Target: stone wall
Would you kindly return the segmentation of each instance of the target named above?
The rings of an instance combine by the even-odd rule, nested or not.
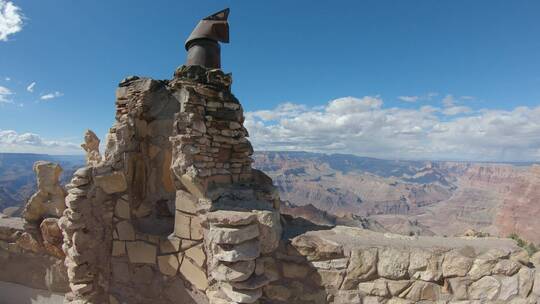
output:
[[[540,254],[530,259],[527,253],[510,240],[490,238],[481,239],[429,237],[410,237],[380,233],[349,227],[336,227],[330,230],[311,231],[292,238],[281,247],[271,268],[277,280],[264,288],[264,297],[270,303],[453,303],[537,303],[540,296],[540,275],[536,269],[540,264]]]

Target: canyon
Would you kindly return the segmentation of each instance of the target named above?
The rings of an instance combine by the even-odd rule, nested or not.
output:
[[[530,242],[540,245],[540,236],[537,232],[540,227],[540,190],[537,186],[540,182],[540,167],[531,163],[509,164],[462,162],[387,160],[340,154],[326,154],[303,152],[254,151],[254,166],[271,176],[284,202],[282,209],[285,213],[302,217],[319,224],[356,226],[382,232],[391,232],[406,235],[460,235],[470,229],[493,236],[506,237],[514,233]],[[61,184],[66,184],[77,167],[83,164],[83,156],[56,156],[29,154],[0,154],[0,206],[4,214],[19,215],[24,203],[36,189],[32,164],[38,160],[47,160],[62,164]]]
[[[259,152],[254,154],[254,165],[271,176],[287,206],[291,207],[286,211],[313,220],[325,216],[327,222],[344,221],[354,215],[363,218],[373,230],[380,230],[403,234],[438,235],[461,235],[470,229],[494,236],[507,237],[514,232],[530,242],[540,243],[540,221],[540,192],[539,188],[540,166],[533,164],[505,164],[470,162],[385,160],[340,154],[325,154],[302,152]],[[328,221],[328,215],[334,218]]]

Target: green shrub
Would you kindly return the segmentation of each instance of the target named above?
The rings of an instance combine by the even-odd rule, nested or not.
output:
[[[522,248],[526,250],[530,256],[539,251],[539,250],[535,244],[531,242],[531,243],[528,242],[524,240],[516,233],[513,233],[508,237],[516,241],[517,245]]]

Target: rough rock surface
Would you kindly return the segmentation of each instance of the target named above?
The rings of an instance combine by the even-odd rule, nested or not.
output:
[[[59,183],[59,179],[62,169],[59,165],[43,161],[39,161],[34,164],[33,168],[37,178],[38,190],[29,200],[23,212],[23,218],[29,222],[38,222],[47,216],[60,217],[65,208],[64,199],[66,195],[64,190]]]
[[[96,134],[91,130],[86,130],[84,137],[84,143],[80,145],[86,153],[86,164],[90,166],[99,164],[102,160],[102,157],[99,151],[99,147],[100,141]]]

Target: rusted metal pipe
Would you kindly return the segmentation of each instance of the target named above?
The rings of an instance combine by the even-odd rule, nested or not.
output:
[[[186,65],[199,65],[208,68],[221,68],[220,47],[219,42],[228,43],[229,41],[229,26],[227,20],[230,10],[227,8],[203,19],[199,22],[185,43],[185,47],[188,53],[187,56]]]

